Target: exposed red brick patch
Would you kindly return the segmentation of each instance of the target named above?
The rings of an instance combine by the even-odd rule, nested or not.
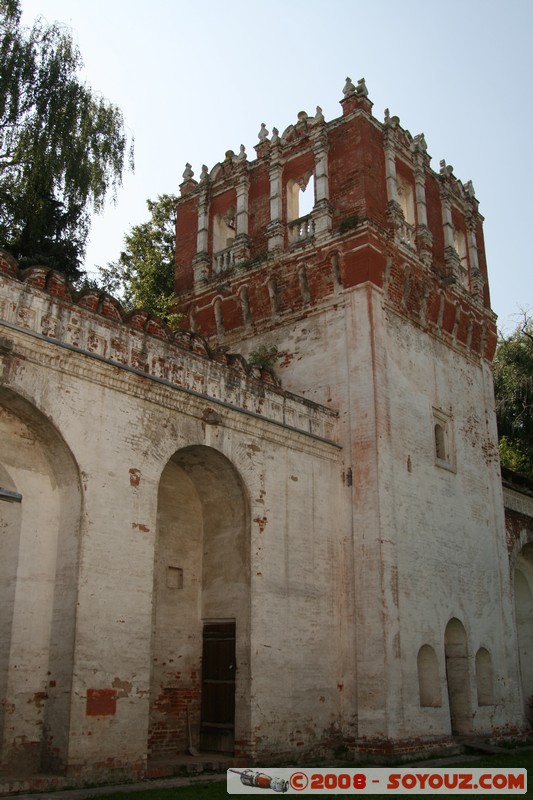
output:
[[[129,468],[130,481],[130,485],[134,487],[139,486],[141,475],[140,470],[135,468]]]
[[[112,716],[116,714],[117,690],[113,688],[106,688],[104,689],[87,689],[86,702],[86,716]]]

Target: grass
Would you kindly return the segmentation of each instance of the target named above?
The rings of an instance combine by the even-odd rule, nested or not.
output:
[[[296,793],[290,792],[286,795],[281,794],[275,795],[271,792],[263,792],[258,789],[253,794],[241,795],[228,795],[226,788],[226,780],[203,784],[199,783],[183,787],[173,788],[154,788],[128,794],[122,793],[115,793],[103,796],[99,796],[98,800],[124,800],[129,797],[133,800],[227,800],[231,797],[241,798],[274,797],[294,797]],[[469,767],[494,769],[501,768],[524,768],[533,774],[533,750],[522,750],[518,749],[511,752],[455,764],[457,768],[464,769]],[[442,795],[449,800],[456,798],[483,798],[487,800],[490,796],[501,798],[529,798],[533,800],[533,782],[528,780],[528,789],[525,795],[491,793],[487,794],[475,794],[467,793]],[[385,795],[376,795],[363,793],[351,794],[337,794],[331,793],[306,795],[311,797],[336,798],[340,800],[351,800],[355,797],[376,800],[381,797],[390,799],[399,796],[392,793]],[[446,769],[450,769],[454,766],[446,764]],[[401,796],[407,797],[409,793]],[[404,769],[409,765],[403,765]],[[420,797],[425,795],[416,795]]]

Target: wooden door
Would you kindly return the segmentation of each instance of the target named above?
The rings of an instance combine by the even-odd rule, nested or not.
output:
[[[234,749],[235,703],[235,622],[226,622],[222,623],[204,623],[203,635],[201,714],[200,735],[200,746],[202,750],[232,753]]]

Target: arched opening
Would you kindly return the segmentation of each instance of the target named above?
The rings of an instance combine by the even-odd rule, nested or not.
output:
[[[419,687],[420,707],[440,707],[442,704],[437,655],[430,645],[423,645],[420,649],[417,656],[417,664]]]
[[[452,734],[470,734],[472,730],[472,716],[470,690],[470,673],[468,661],[468,653],[466,632],[461,622],[456,618],[452,618],[446,627],[445,634],[445,645],[446,673]]]
[[[154,584],[149,756],[152,761],[171,760],[174,755],[185,752],[190,745],[208,751],[233,752],[235,739],[245,737],[249,730],[249,637],[250,625],[249,568],[249,505],[243,483],[231,463],[216,450],[203,446],[192,446],[179,451],[169,460],[161,476],[158,495],[158,526],[154,565]]]
[[[434,427],[435,449],[437,459],[443,461],[447,460],[446,447],[444,428],[440,423],[436,423]]]
[[[35,407],[18,395],[4,388],[0,390],[0,483],[2,487],[18,494],[21,502],[9,503],[0,500],[0,675],[0,724],[1,764],[4,769],[29,774],[42,770],[61,771],[67,762],[77,594],[81,492],[77,467],[70,451],[58,432]]]
[[[401,208],[406,223],[410,226],[415,226],[415,216],[414,193],[412,184],[399,175],[397,184],[398,188],[398,201]]]
[[[454,236],[454,248],[458,255],[461,263],[460,278],[461,284],[466,287],[468,283],[468,266],[467,243],[465,234],[460,228],[454,228],[453,234]]]
[[[235,207],[231,206],[225,214],[215,214],[213,221],[213,253],[217,253],[233,245],[235,238]]]
[[[289,243],[293,244],[308,239],[313,236],[314,230],[311,214],[315,204],[315,195],[314,176],[311,171],[298,179],[289,179],[286,188],[286,217],[288,225],[288,233]]]
[[[494,704],[493,687],[493,673],[490,653],[487,649],[482,647],[477,651],[475,661],[477,692],[477,699],[479,707]]]
[[[533,722],[533,544],[527,544],[522,550],[517,559],[514,574],[514,594],[520,669],[522,692],[525,708],[525,712],[530,722]]]

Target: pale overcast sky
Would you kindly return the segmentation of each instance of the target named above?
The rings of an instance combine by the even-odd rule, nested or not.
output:
[[[262,2],[193,0],[21,0],[26,24],[39,15],[69,25],[84,57],[86,81],[97,91],[122,108],[129,131],[135,136],[135,173],[126,177],[116,205],[94,220],[85,268],[117,259],[128,227],[147,219],[145,200],[163,193],[177,193],[186,160],[191,163],[198,178],[203,162],[210,167],[224,158],[224,151],[244,145],[251,161],[261,121],[284,130],[302,109],[312,115],[319,104],[327,120],[340,116],[344,79],[365,77],[375,116],[382,121],[385,106],[413,135],[424,131],[434,170],[442,158],[454,166],[454,174],[464,182],[472,179],[485,221],[485,234],[493,308],[499,316],[498,326],[511,330],[520,307],[533,308],[533,285],[530,237],[533,226],[533,168],[529,148],[533,127],[531,88],[533,80],[533,2],[529,0],[449,0],[445,3],[416,0],[404,4],[393,0],[266,0]]]

